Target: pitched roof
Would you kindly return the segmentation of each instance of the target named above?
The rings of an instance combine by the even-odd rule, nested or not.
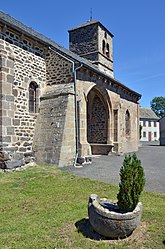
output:
[[[86,27],[87,26],[98,24],[99,25],[102,27],[104,28],[102,29],[105,29],[107,33],[109,33],[111,37],[114,37],[114,35],[106,28],[97,20],[92,20],[88,21],[75,27],[68,31],[71,32],[77,29]]]
[[[140,119],[152,119],[159,120],[159,118],[154,112],[151,108],[140,108]]]
[[[141,98],[141,94],[140,94],[129,88],[125,85],[116,79],[106,74],[101,71],[94,65],[88,60],[74,53],[58,44],[45,36],[39,33],[33,29],[25,25],[19,21],[9,15],[4,13],[5,12],[0,11],[0,20],[6,24],[10,25],[12,27],[17,30],[24,33],[28,36],[31,36],[42,43],[49,47],[51,47],[65,55],[69,58],[82,64],[87,68],[95,72],[109,80],[114,82],[115,83],[120,86],[137,96],[139,100]]]
[[[96,20],[91,20],[89,21],[88,21],[75,27],[70,30],[68,31],[70,31],[81,28],[87,26],[94,24],[96,24],[100,22]]]

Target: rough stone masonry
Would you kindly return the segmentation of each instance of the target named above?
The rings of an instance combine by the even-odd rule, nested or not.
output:
[[[113,71],[113,48],[112,44],[113,36],[99,21],[92,20],[69,31],[70,50],[65,49],[53,41],[42,35],[2,12],[0,12],[0,123],[0,168],[13,168],[21,166],[31,161],[35,161],[41,164],[47,164],[61,166],[71,165],[75,162],[87,163],[92,154],[119,153],[134,151],[138,150],[139,132],[138,122],[139,118],[139,99],[142,96],[126,86],[114,78]]]

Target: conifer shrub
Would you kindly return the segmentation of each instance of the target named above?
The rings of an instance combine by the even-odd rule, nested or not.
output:
[[[133,211],[139,201],[139,199],[140,195],[143,190],[145,183],[145,179],[144,170],[141,164],[141,162],[137,157],[135,153],[132,155],[125,156],[125,158],[123,162],[123,164],[120,170],[120,178],[119,189],[119,193],[117,194],[118,204],[119,207],[122,212],[126,212]]]

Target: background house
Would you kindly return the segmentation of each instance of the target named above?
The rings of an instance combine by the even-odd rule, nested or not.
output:
[[[159,117],[155,114],[153,110],[149,108],[140,108],[140,124],[142,127],[141,133],[141,137],[140,141],[154,141],[159,140]]]
[[[160,126],[160,145],[165,145],[165,117],[164,117],[159,120]]]

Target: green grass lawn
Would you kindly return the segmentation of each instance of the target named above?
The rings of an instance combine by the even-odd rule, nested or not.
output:
[[[88,179],[84,179],[62,171],[54,167],[46,166],[33,166],[24,170],[12,172],[0,173],[0,249],[58,249],[67,248],[76,249],[80,248],[89,249],[97,248],[101,249],[114,248],[128,248],[135,249],[139,248],[160,249],[165,248],[165,195],[153,193],[144,192],[141,197],[143,205],[143,215],[141,224],[130,237],[122,240],[106,240],[97,235],[90,226],[87,215],[87,206],[89,195],[95,193],[102,197],[107,197],[114,201],[118,192],[118,187],[104,183]]]

